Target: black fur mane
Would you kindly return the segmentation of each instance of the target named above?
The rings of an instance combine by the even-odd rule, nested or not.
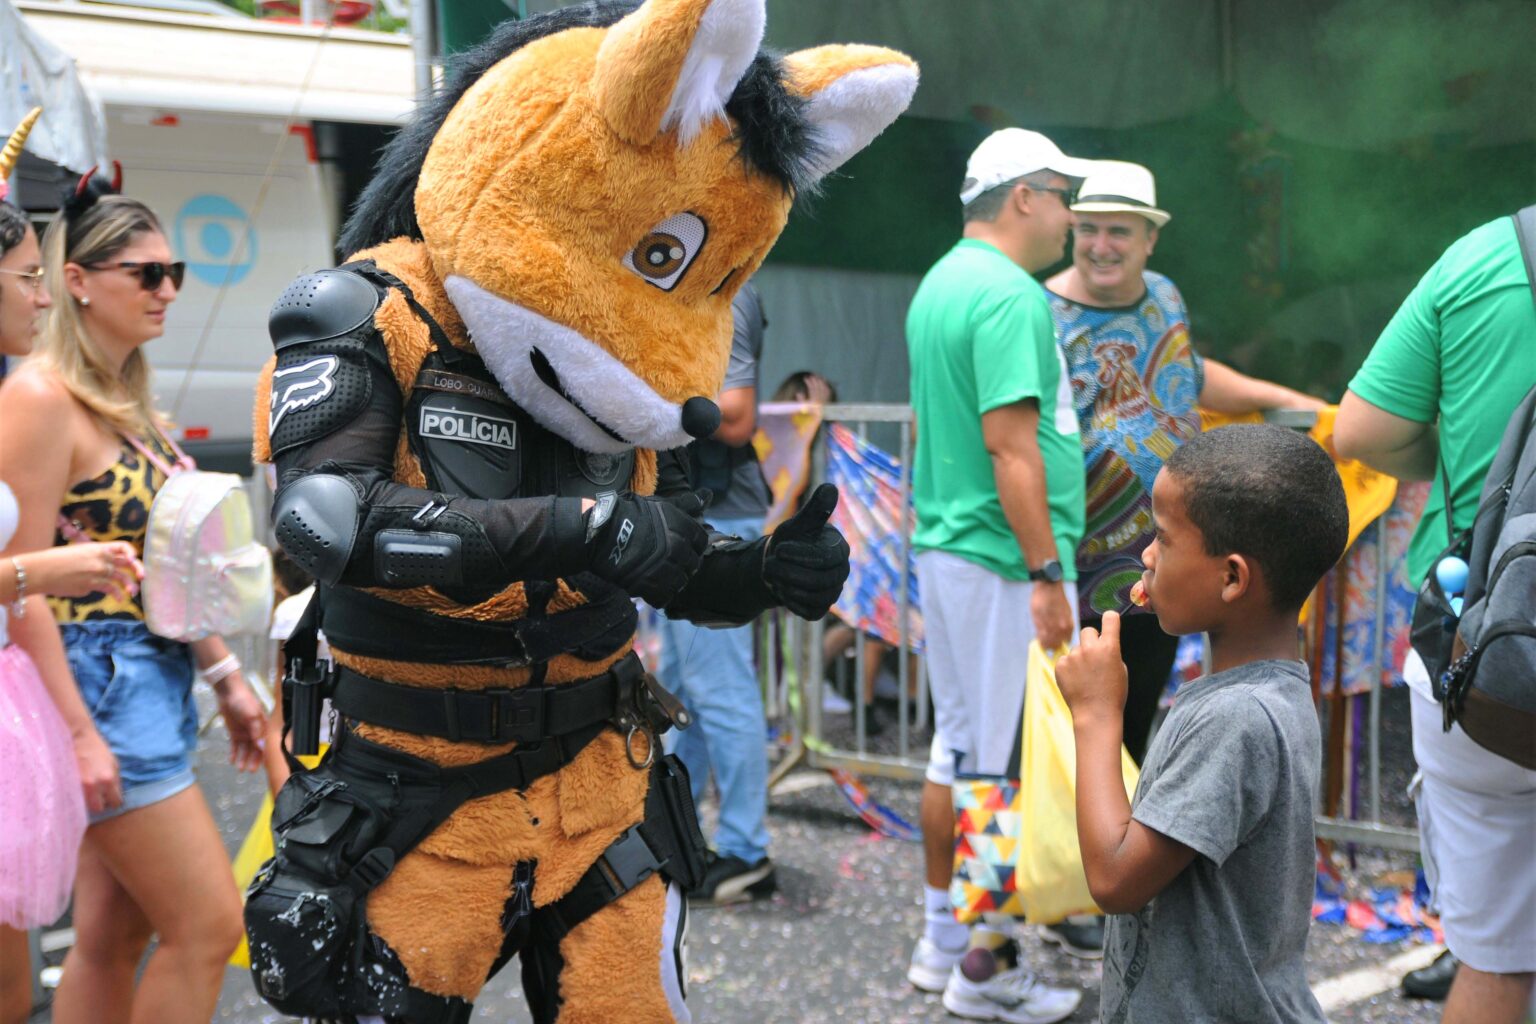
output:
[[[527,43],[574,27],[609,27],[639,6],[631,0],[592,0],[522,20],[505,21],[483,42],[455,59],[448,69],[444,84],[383,149],[375,174],[354,205],[337,245],[344,257],[400,236],[422,239],[413,203],[422,164],[438,131],[465,92],[492,67]],[[802,195],[814,190],[816,143],[804,114],[805,100],[790,94],[783,84],[781,61],[767,51],[758,53],[725,106],[738,127],[732,138],[747,166],[779,182],[792,195]]]

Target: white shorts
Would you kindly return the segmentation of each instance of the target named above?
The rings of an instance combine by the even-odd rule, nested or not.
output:
[[[973,562],[944,552],[929,550],[917,554],[920,599],[936,728],[925,777],[937,785],[952,786],[958,760],[960,772],[1003,775],[1017,770],[1009,761],[1021,722],[1028,647],[1035,634],[1030,609],[1031,583],[1007,580]],[[1077,599],[1074,583],[1065,583],[1066,599],[1074,610]]]
[[[1413,745],[1421,776],[1415,782],[1421,849],[1426,875],[1449,948],[1460,959],[1475,970],[1504,974],[1536,971],[1536,770],[1526,770],[1472,742],[1458,725],[1444,733],[1441,706],[1417,688],[1411,690]],[[1425,672],[1416,654],[1410,653],[1404,674]]]

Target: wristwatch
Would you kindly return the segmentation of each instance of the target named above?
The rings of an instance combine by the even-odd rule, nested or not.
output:
[[[1029,569],[1028,578],[1031,582],[1060,582],[1063,578],[1063,571],[1060,561],[1052,559],[1048,561],[1038,569]]]

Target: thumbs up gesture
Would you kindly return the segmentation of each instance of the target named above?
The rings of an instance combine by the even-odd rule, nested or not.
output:
[[[794,516],[786,521],[767,539],[762,568],[763,581],[775,597],[792,613],[809,620],[822,618],[836,601],[849,574],[849,546],[839,531],[827,523],[838,502],[838,490],[833,484],[821,484]]]

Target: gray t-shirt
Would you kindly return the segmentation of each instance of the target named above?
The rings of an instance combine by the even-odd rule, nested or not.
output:
[[[745,387],[758,388],[758,364],[761,353],[766,320],[758,294],[752,282],[748,281],[738,291],[732,303],[734,329],[729,362],[722,391]],[[708,514],[708,519],[763,519],[770,504],[769,491],[760,466],[748,441],[744,459],[733,469],[727,493],[713,502]]]
[[[1182,689],[1147,755],[1131,807],[1135,820],[1196,850],[1194,861],[1136,915],[1111,915],[1106,930],[1100,1018],[1106,1024],[1196,1024],[1200,1022],[1323,1022],[1325,1018],[1306,981],[1304,958],[1315,878],[1314,816],[1322,745],[1306,667],[1300,662],[1269,660],[1252,663],[1202,678]]]

